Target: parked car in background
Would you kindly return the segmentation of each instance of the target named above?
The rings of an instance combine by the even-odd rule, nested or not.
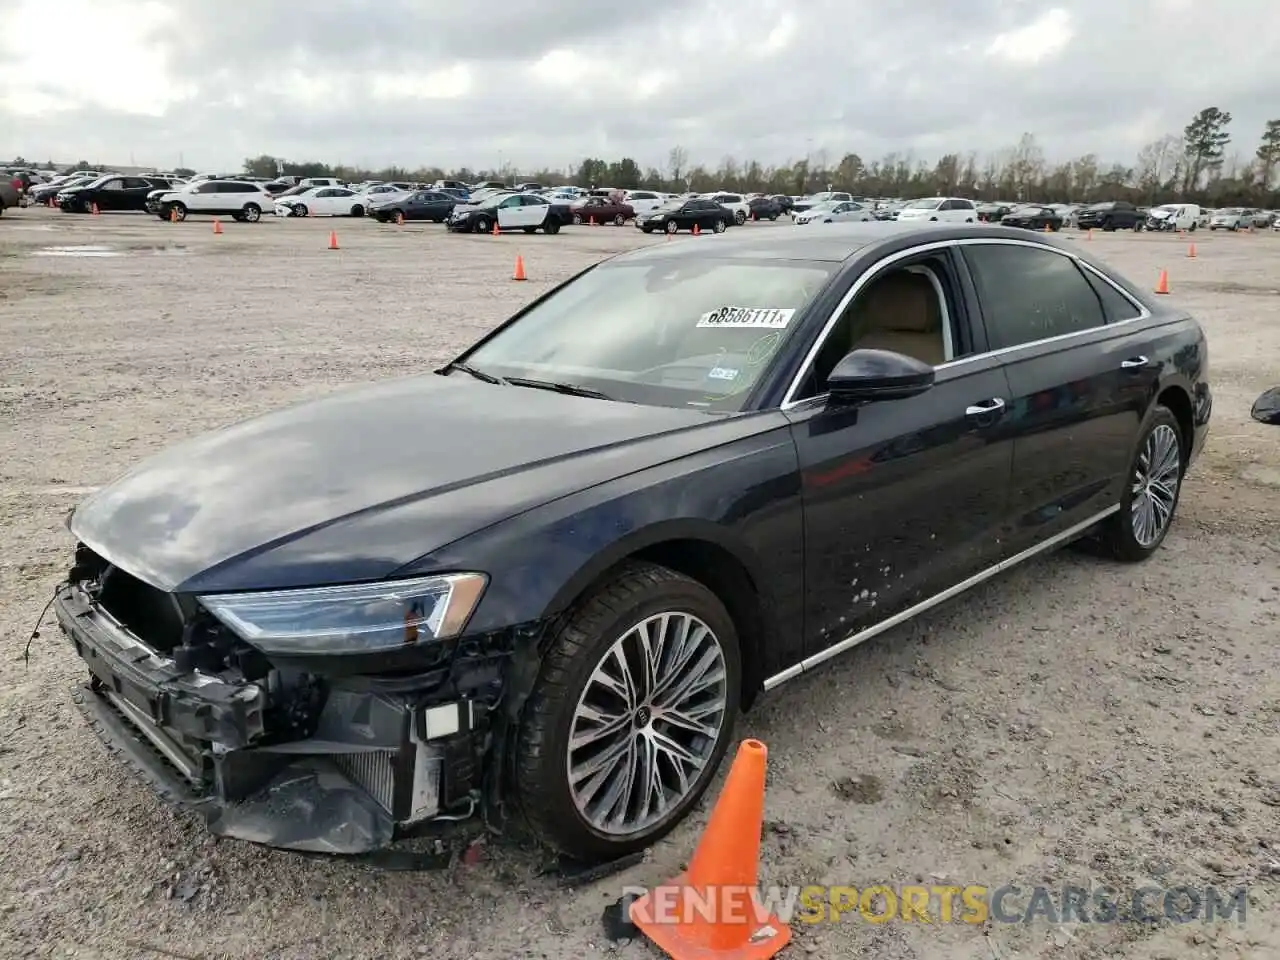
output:
[[[1151,208],[1142,227],[1147,230],[1161,232],[1174,232],[1180,230],[1193,231],[1197,229],[1201,213],[1200,206],[1193,204],[1165,204]]]
[[[853,201],[828,201],[815,205],[804,211],[794,214],[793,220],[796,225],[815,223],[864,222],[875,221],[873,211],[863,204]]]
[[[1255,228],[1263,229],[1267,229],[1271,227],[1275,219],[1275,215],[1272,211],[1262,210],[1251,210],[1252,224]]]
[[[776,198],[768,196],[752,197],[747,203],[751,214],[750,219],[776,221],[785,211]]]
[[[1039,205],[1026,205],[1014,209],[1003,214],[999,222],[1005,226],[1043,231],[1047,228],[1053,232],[1060,231],[1063,225],[1063,220],[1058,211],[1051,207]]]
[[[149,199],[149,204],[153,206],[155,215],[164,220],[185,221],[190,215],[227,216],[237,221],[257,223],[264,213],[273,212],[275,200],[265,190],[263,184],[239,180],[204,180],[189,183],[177,190],[162,193]]]
[[[597,225],[608,223],[621,226],[636,216],[634,208],[628,203],[615,202],[608,198],[597,196],[588,196],[570,204],[573,224],[593,223]]]
[[[1213,231],[1224,229],[1231,231],[1237,231],[1241,229],[1246,229],[1252,225],[1252,215],[1244,208],[1235,207],[1218,209],[1211,218],[1209,224],[1209,229]]]
[[[573,215],[568,204],[553,203],[547,198],[537,194],[508,192],[494,194],[477,204],[456,206],[447,222],[450,232],[489,233],[496,224],[500,230],[521,230],[526,233],[533,233],[540,229],[547,234],[556,234],[564,226],[573,222]]]
[[[20,196],[18,191],[9,181],[0,181],[0,216],[7,209],[13,207],[18,207],[20,204]]]
[[[927,225],[911,230],[856,224],[811,231],[761,230],[700,245],[653,245],[603,261],[532,302],[435,372],[350,388],[183,441],[79,502],[66,520],[75,549],[49,601],[67,640],[61,672],[86,675],[74,695],[92,728],[166,798],[201,812],[213,833],[280,847],[357,856],[388,845],[408,830],[476,817],[582,862],[603,863],[653,845],[692,813],[734,741],[740,715],[771,691],[1030,559],[1085,537],[1116,561],[1137,564],[1158,553],[1209,428],[1212,405],[1205,334],[1185,306],[1147,293],[1056,238],[987,225]]]
[[[977,221],[977,211],[974,202],[965,198],[943,197],[931,197],[911,201],[901,208],[896,219],[900,221],[924,221],[973,223]]]
[[[321,186],[306,188],[301,193],[276,198],[275,215],[287,217],[326,216],[363,217],[368,209],[368,199],[346,187]]]
[[[681,230],[711,231],[722,234],[728,227],[737,223],[735,213],[707,198],[695,197],[686,199],[676,198],[647,216],[636,218],[636,226],[647,234],[659,230],[673,235]]]
[[[668,201],[666,195],[650,190],[628,190],[625,195],[625,202],[630,205],[637,216],[649,214]]]
[[[101,176],[96,174],[82,176],[78,175],[53,181],[33,187],[27,197],[29,205],[45,205],[54,200],[59,192],[75,187],[87,185]]]
[[[1000,222],[1002,218],[1017,207],[1013,204],[984,202],[975,205],[979,220],[985,222]]]
[[[736,223],[740,225],[745,223],[750,217],[750,205],[741,194],[722,192],[708,194],[703,197],[732,212]]]
[[[399,195],[381,204],[370,209],[370,215],[380,222],[431,221],[442,223],[446,222],[459,202],[458,198],[441,190],[420,190]]]
[[[145,212],[147,197],[154,189],[173,187],[171,182],[155,176],[135,176],[107,175],[84,185],[67,188],[56,193],[56,201],[64,213],[90,213],[95,208],[101,212],[124,212],[128,211]]]
[[[822,191],[807,197],[793,200],[790,211],[794,215],[805,211],[819,204],[830,202],[848,202],[853,200],[852,195],[846,192],[834,191]]]
[[[1080,210],[1077,215],[1077,226],[1081,229],[1101,229],[1105,231],[1112,231],[1121,229],[1140,230],[1146,217],[1137,207],[1126,201],[1107,201],[1090,205]]]

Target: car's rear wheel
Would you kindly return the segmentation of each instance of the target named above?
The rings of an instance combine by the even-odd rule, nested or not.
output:
[[[614,216],[613,221],[614,225],[620,227],[624,225],[626,220],[625,216],[620,213]]]
[[[560,220],[548,219],[543,225],[544,234],[554,235],[559,232],[561,225]]]
[[[519,727],[514,780],[524,818],[539,841],[556,850],[586,860],[615,858],[648,846],[673,829],[692,809],[714,776],[728,746],[739,703],[741,669],[737,632],[722,602],[702,584],[666,568],[650,564],[630,564],[577,604],[552,640]]]
[[[724,233],[727,228],[726,222],[722,219],[716,219],[714,226],[714,232],[718,234],[720,233]]]
[[[364,216],[365,210],[363,206],[359,204],[355,204],[351,209],[350,214],[353,217],[359,218]]]
[[[666,233],[671,234],[677,233],[679,228],[677,222],[673,220],[669,220],[664,227]]]
[[[256,204],[251,203],[245,206],[242,212],[243,219],[250,223],[255,223],[260,220],[262,213],[261,208]]]
[[[579,213],[574,213],[572,218],[574,225],[581,225],[583,222],[583,216]]]
[[[1156,406],[1141,436],[1121,499],[1120,510],[1106,521],[1102,530],[1102,541],[1111,555],[1124,562],[1138,562],[1146,559],[1156,551],[1166,536],[1179,500],[1185,456],[1183,447],[1186,442],[1177,419],[1167,407]]]
[[[740,210],[735,212],[734,216],[737,224],[740,225],[744,225],[747,219],[747,214]]]

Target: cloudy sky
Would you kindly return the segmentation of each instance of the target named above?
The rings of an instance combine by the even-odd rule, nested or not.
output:
[[[1251,156],[1264,122],[1280,113],[1280,0],[744,0],[57,0],[0,0],[0,154],[60,160],[237,170],[246,156],[262,154],[365,165],[565,167],[587,156],[631,156],[644,166],[665,167],[670,147],[682,144],[693,161],[715,165],[726,155],[778,163],[822,151],[834,162],[847,150],[872,159],[894,150],[932,159],[944,151],[996,150],[1031,130],[1053,159],[1093,152],[1129,164],[1142,143],[1180,129],[1201,106],[1218,105],[1234,114],[1235,151]]]

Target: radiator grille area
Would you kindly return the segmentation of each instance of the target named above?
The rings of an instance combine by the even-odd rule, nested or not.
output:
[[[390,814],[393,812],[394,794],[394,760],[397,752],[388,750],[380,750],[338,755],[332,758],[340,770],[365,791]]]

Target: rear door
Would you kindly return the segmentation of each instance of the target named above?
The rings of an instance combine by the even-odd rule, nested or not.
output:
[[[1009,547],[1011,553],[1089,520],[1118,503],[1158,368],[1143,353],[1149,337],[1137,320],[1147,315],[1146,310],[1066,251],[1029,241],[973,240],[962,243],[990,349],[1001,358],[1010,387],[1008,426],[1014,436]]]

